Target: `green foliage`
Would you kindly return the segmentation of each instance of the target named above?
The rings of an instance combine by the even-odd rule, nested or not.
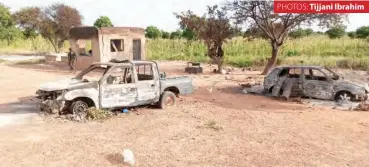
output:
[[[356,31],[356,37],[359,38],[364,39],[369,37],[369,26],[361,26],[363,27],[359,27]]]
[[[289,36],[293,38],[301,38],[307,35],[306,34],[306,33],[304,29],[300,28],[299,28],[295,30],[294,30],[289,33]]]
[[[328,37],[332,39],[341,38],[345,35],[345,31],[346,27],[342,26],[335,26],[337,27],[333,27],[326,31],[326,33],[328,36]]]
[[[105,16],[101,16],[94,22],[94,26],[99,28],[104,27],[113,27],[113,25],[109,17]]]
[[[8,45],[17,38],[21,38],[22,36],[22,35],[21,31],[17,28],[16,29],[15,24],[12,18],[12,16],[8,7],[7,7],[1,3],[0,4],[0,40],[6,40]]]
[[[5,39],[8,43],[8,45],[16,39],[18,38],[22,38],[23,36],[22,31],[19,29],[13,26],[12,27],[4,28],[5,27],[0,27],[0,39]]]
[[[326,36],[321,35],[317,36],[304,37],[300,39],[293,39],[287,40],[283,47],[280,48],[280,55],[277,60],[277,64],[302,64],[299,62],[303,61],[303,64],[318,65],[323,65],[331,67],[338,67],[347,68],[351,67],[364,70],[369,69],[369,59],[366,55],[368,54],[369,50],[367,46],[367,42],[362,40],[345,37],[340,39],[330,39]],[[188,61],[207,62],[211,59],[206,56],[207,49],[203,42],[195,41],[190,43],[186,40],[170,40],[158,39],[156,40],[148,40],[147,43],[147,50],[146,50],[148,58],[152,60],[179,60]],[[270,47],[270,43],[268,40],[256,39],[252,41],[246,41],[241,38],[235,38],[224,45],[225,55],[225,64],[239,67],[258,66],[265,66],[271,53]]]
[[[22,33],[23,33],[24,37],[28,39],[33,39],[37,37],[38,35],[38,34],[35,29],[29,28],[25,28],[27,29],[24,29]]]
[[[162,31],[162,38],[165,39],[169,39],[171,34],[170,33],[163,30]]]
[[[277,60],[277,64],[300,64],[303,60],[303,64],[316,65],[323,65],[331,67],[352,68],[354,69],[369,70],[369,59],[367,56],[369,50],[367,41],[345,37],[338,39],[330,39],[326,36],[322,35],[315,35],[317,36],[304,37],[300,39],[289,39],[280,49],[280,55]],[[151,60],[179,60],[186,61],[207,62],[211,59],[206,55],[207,51],[206,47],[203,42],[197,41],[188,41],[184,39],[168,40],[170,39],[147,39],[146,47],[147,58]],[[230,65],[239,67],[260,66],[265,66],[271,53],[269,40],[256,39],[251,42],[241,38],[235,38],[224,45],[225,56],[224,63]],[[33,40],[29,39],[16,39],[8,46],[6,40],[0,40],[0,53],[6,53],[10,54],[17,53],[40,53],[53,51],[52,45],[40,35]],[[65,51],[69,48],[67,41],[63,47]]]
[[[153,26],[148,26],[145,30],[145,35],[147,38],[151,38],[154,39],[162,37],[162,33],[157,27]]]
[[[9,28],[7,27],[12,27],[14,24],[9,8],[4,5],[5,4],[0,3],[0,27]]]
[[[182,33],[182,37],[188,40],[195,40],[196,38],[196,34],[195,36],[194,32],[187,28],[184,28]]]
[[[296,29],[290,32],[289,35],[290,37],[295,39],[304,37],[312,35],[314,32],[313,30],[309,28],[307,29],[297,28],[299,29]]]
[[[170,39],[178,39],[182,37],[182,31],[180,30],[176,30],[178,31],[171,32],[170,37]]]
[[[306,36],[309,36],[314,34],[314,33],[313,29],[309,28],[305,29]]]
[[[356,38],[356,32],[348,32],[347,34],[349,37],[353,39],[354,38]]]

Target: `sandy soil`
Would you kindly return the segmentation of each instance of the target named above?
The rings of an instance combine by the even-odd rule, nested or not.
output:
[[[47,121],[40,118],[32,107],[23,107],[34,104],[31,98],[39,85],[45,82],[64,78],[72,75],[68,71],[36,65],[9,66],[0,66],[0,86],[2,90],[0,96],[1,115],[8,114],[34,114],[29,117],[36,121],[26,121],[22,124],[5,126],[0,129],[0,158],[1,166],[122,166],[120,154],[124,148],[130,148],[135,154],[138,166],[318,166],[369,166],[369,113],[361,112],[346,112],[334,110],[327,108],[313,108],[306,105],[278,101],[265,97],[246,94],[242,94],[237,83],[230,81],[229,77],[235,80],[240,80],[250,77],[259,77],[257,72],[245,72],[237,71],[228,76],[211,74],[192,76],[196,87],[194,94],[180,99],[178,106],[170,109],[162,110],[151,108],[142,108],[137,111],[102,122],[79,123],[67,122]],[[160,69],[166,72],[170,75],[183,75],[183,62],[163,62]],[[211,68],[206,68],[205,73],[211,72]]]

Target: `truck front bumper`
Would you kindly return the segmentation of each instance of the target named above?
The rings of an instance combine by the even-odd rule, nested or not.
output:
[[[35,93],[37,94],[38,101],[37,105],[39,110],[46,112],[53,113],[55,114],[65,110],[66,106],[66,102],[59,99],[58,98],[61,93],[57,92],[47,92],[39,90]]]

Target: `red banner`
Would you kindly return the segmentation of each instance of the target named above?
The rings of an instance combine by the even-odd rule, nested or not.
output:
[[[281,0],[275,0],[274,3],[274,12],[277,13],[369,13],[369,0],[367,1],[347,1],[349,0],[343,1],[312,1],[308,0],[304,1],[289,0],[291,1]]]

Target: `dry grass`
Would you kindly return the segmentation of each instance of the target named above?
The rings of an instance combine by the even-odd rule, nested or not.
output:
[[[97,109],[94,107],[87,109],[87,119],[90,120],[105,120],[112,117],[112,112],[106,110],[98,109]]]

